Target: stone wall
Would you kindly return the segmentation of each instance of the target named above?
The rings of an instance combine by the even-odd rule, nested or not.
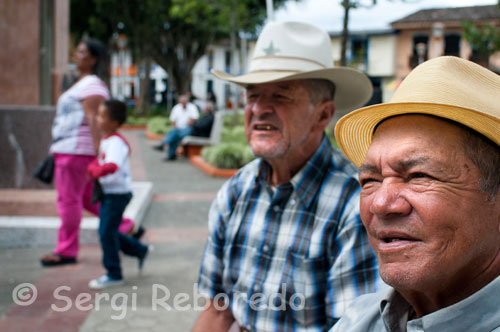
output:
[[[39,70],[39,36],[40,24],[39,1],[25,0],[1,0],[0,5],[0,44],[2,48],[0,52],[0,66],[2,70],[0,77],[0,104],[25,105],[35,105],[39,104],[40,85]]]
[[[51,106],[12,106],[0,105],[0,188],[19,188],[46,189],[51,187],[40,182],[32,177],[33,171],[40,162],[47,156],[51,141],[51,128],[53,119],[55,115],[55,107]]]

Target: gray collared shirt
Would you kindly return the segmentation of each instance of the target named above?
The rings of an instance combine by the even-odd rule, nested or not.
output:
[[[441,332],[445,331],[460,332],[500,332],[500,276],[471,296],[457,303],[419,318],[408,321],[408,314],[412,309],[403,297],[392,288],[388,291],[387,289],[374,294],[370,294],[359,297],[330,331],[331,332],[418,332],[422,331],[429,332]]]

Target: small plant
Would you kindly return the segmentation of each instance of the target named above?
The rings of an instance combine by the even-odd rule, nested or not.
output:
[[[206,147],[202,150],[202,156],[205,161],[214,166],[218,168],[225,169],[235,169],[240,168],[255,158],[251,152],[249,146],[245,144],[233,143],[222,143],[216,146]]]

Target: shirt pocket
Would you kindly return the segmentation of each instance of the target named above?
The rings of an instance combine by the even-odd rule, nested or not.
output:
[[[327,290],[327,285],[328,265],[324,256],[310,258],[290,251],[287,261],[290,267],[287,277],[287,293],[291,290],[292,296],[288,298],[288,306],[291,311],[291,315],[294,321],[303,326],[316,325],[326,323],[326,314],[325,301]]]

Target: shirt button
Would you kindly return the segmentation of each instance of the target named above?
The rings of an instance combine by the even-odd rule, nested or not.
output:
[[[263,253],[267,253],[269,249],[269,246],[268,245],[264,245],[262,248]]]
[[[277,205],[276,204],[273,208],[274,211],[276,212],[280,211],[280,207]]]
[[[290,202],[291,205],[295,205],[296,204],[296,200],[294,199],[293,198]]]
[[[260,289],[259,285],[255,285],[253,288],[254,292],[259,292],[260,290]]]

